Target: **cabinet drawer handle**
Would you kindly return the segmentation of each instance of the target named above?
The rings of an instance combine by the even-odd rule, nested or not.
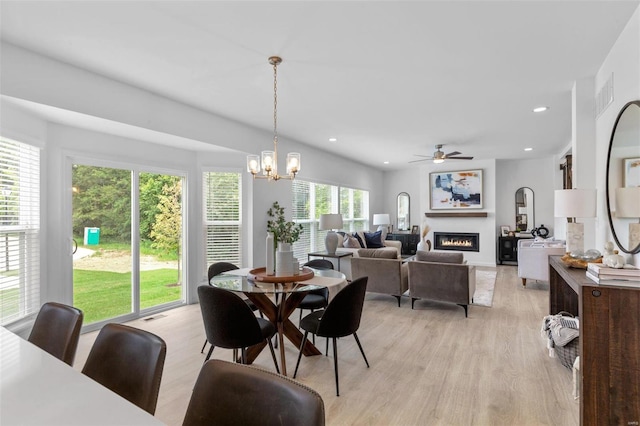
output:
[[[592,290],[592,295],[595,297],[599,297],[601,295],[601,291],[597,290]]]

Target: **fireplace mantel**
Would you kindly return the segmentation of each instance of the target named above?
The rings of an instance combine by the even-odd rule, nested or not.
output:
[[[487,212],[454,212],[438,213],[426,212],[424,216],[433,218],[444,217],[486,217],[488,216]]]

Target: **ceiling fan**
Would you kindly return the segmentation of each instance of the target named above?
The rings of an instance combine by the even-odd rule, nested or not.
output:
[[[464,156],[464,157],[458,156],[462,154],[458,151],[454,151],[446,154],[440,149],[444,146],[441,144],[436,144],[436,150],[432,156],[427,156],[416,154],[415,155],[421,157],[425,157],[422,159],[409,161],[409,163],[431,160],[435,163],[441,163],[448,159],[467,160],[471,160],[475,157]]]

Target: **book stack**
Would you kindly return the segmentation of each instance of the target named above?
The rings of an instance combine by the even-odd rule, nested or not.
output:
[[[640,268],[627,266],[624,268],[612,268],[596,263],[588,263],[587,267],[586,276],[590,279],[598,284],[603,285],[627,286],[634,287],[640,287]]]

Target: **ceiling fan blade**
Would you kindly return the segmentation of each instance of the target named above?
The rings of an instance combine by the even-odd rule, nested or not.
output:
[[[427,158],[434,158],[431,156],[429,156],[417,154],[412,154],[415,156]]]
[[[471,160],[475,157],[461,157],[455,156],[453,157],[447,157],[447,159],[456,160]]]
[[[462,153],[458,151],[453,151],[453,152],[445,154],[445,157],[449,157],[455,155],[459,155]]]
[[[413,163],[417,162],[428,161],[432,159],[430,158],[426,158],[422,159],[409,161],[409,163]]]

